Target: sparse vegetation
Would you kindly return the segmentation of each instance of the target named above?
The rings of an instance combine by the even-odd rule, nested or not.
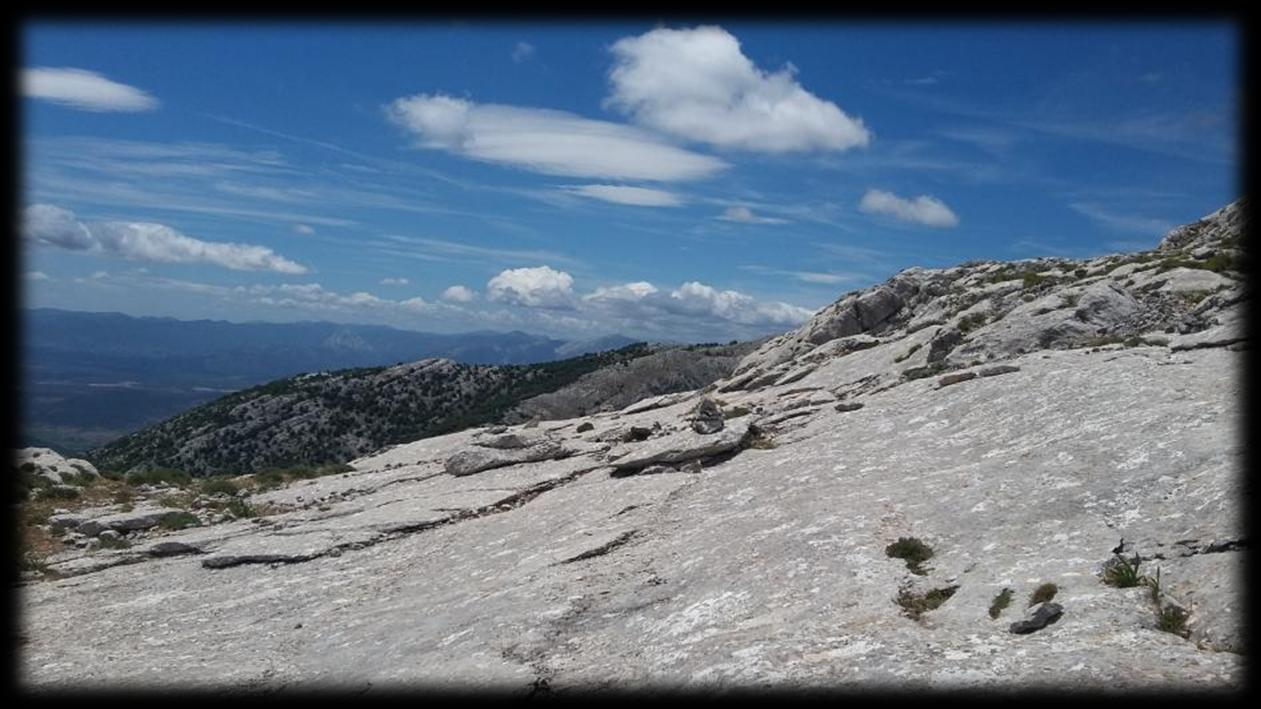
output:
[[[983,313],[974,313],[961,318],[958,322],[956,326],[960,333],[965,334],[985,324],[988,320],[988,316]]]
[[[1158,610],[1157,625],[1160,630],[1185,637],[1189,634],[1186,627],[1189,616],[1189,612],[1177,605],[1169,604]]]
[[[723,411],[723,415],[724,419],[730,419],[742,417],[747,415],[752,412],[747,407],[741,406],[736,406]]]
[[[43,488],[38,491],[38,499],[73,500],[79,498],[81,494],[79,490],[73,487],[68,487],[60,485],[55,485]]]
[[[354,470],[353,466],[338,463],[315,466],[298,465],[281,468],[272,468],[266,469],[254,475],[255,480],[261,490],[273,489],[286,483],[298,480],[303,480],[350,472]]]
[[[250,518],[257,516],[258,514],[257,510],[244,500],[239,498],[234,498],[226,504],[223,509],[239,519]]]
[[[1011,588],[1005,588],[996,595],[991,604],[988,611],[989,615],[992,619],[997,619],[1003,610],[1009,606],[1014,593]]]
[[[1048,602],[1054,598],[1059,590],[1057,585],[1053,583],[1048,582],[1040,585],[1031,593],[1028,604],[1029,606],[1033,606],[1039,603]]]
[[[98,538],[99,544],[99,548],[104,549],[123,549],[128,548],[132,545],[128,540],[120,536],[116,537],[112,536],[103,536]]]
[[[913,619],[917,620],[925,613],[939,607],[952,597],[959,587],[957,585],[942,588],[932,589],[922,593],[916,593],[905,587],[900,589],[896,601],[898,605],[902,607],[904,614]]]
[[[148,485],[157,486],[161,485],[186,486],[191,482],[192,476],[183,470],[165,467],[157,467],[149,470],[134,472],[127,475],[125,479],[128,484],[134,486]]]
[[[899,558],[904,560],[908,569],[913,573],[923,576],[927,573],[922,564],[933,556],[933,549],[917,538],[911,537],[900,537],[897,541],[890,544],[885,548],[886,555],[892,558]]]
[[[178,530],[196,526],[201,526],[201,521],[193,514],[185,511],[181,511],[167,515],[161,520],[160,525],[163,529],[172,530]]]
[[[212,476],[200,480],[198,487],[200,492],[207,495],[222,494],[235,496],[239,489],[236,483],[235,483],[226,476]]]
[[[1144,582],[1144,577],[1139,571],[1141,560],[1136,553],[1132,561],[1128,561],[1122,555],[1117,555],[1104,567],[1102,579],[1105,584],[1120,588],[1136,587]]]

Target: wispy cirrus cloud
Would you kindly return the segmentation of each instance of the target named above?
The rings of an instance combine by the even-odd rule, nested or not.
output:
[[[805,283],[828,285],[832,285],[850,282],[864,281],[870,279],[866,274],[851,272],[827,272],[781,269],[752,264],[738,266],[742,270],[760,274],[789,277]]]
[[[246,244],[204,241],[187,236],[165,225],[155,223],[110,221],[87,222],[79,221],[73,212],[49,204],[33,204],[24,211],[23,236],[32,242],[66,250],[110,255],[132,260],[171,263],[205,263],[235,270],[263,270],[289,274],[303,274],[309,270],[304,266],[289,260],[262,246]]]
[[[448,259],[475,261],[509,262],[534,261],[547,261],[566,264],[581,265],[582,261],[562,254],[545,250],[502,248],[475,245],[428,237],[417,237],[394,234],[386,234],[372,244],[379,246],[393,244],[392,252],[398,255],[406,255],[423,259],[444,260]]]
[[[733,222],[749,224],[780,224],[787,223],[789,220],[778,218],[761,216],[756,214],[747,206],[740,205],[726,208],[716,219]]]
[[[623,112],[644,126],[692,141],[708,143],[723,148],[773,153],[825,150],[839,151],[868,144],[872,136],[861,120],[848,115],[835,104],[806,91],[795,79],[796,69],[790,65],[775,73],[759,69],[742,51],[738,39],[720,27],[704,26],[691,29],[657,28],[641,35],[622,38],[611,47],[616,62],[609,75],[611,92],[605,103]]]
[[[138,88],[111,80],[96,72],[77,68],[36,67],[23,70],[21,74],[21,91],[26,97],[48,101],[64,106],[89,112],[136,112],[154,110],[161,104],[155,97]]]
[[[565,111],[494,104],[482,104],[442,94],[419,94],[394,100],[385,108],[388,119],[417,136],[417,147],[443,150],[476,160],[512,166],[544,174],[587,178],[662,181],[692,180],[711,176],[729,167],[723,160],[667,144],[649,133],[630,126],[585,118]]]
[[[672,207],[683,204],[683,200],[675,193],[657,189],[620,185],[593,184],[585,185],[569,186],[562,188],[566,192],[593,199],[620,204],[635,206]]]
[[[1141,215],[1119,213],[1095,203],[1087,202],[1075,202],[1068,205],[1070,209],[1113,231],[1160,235],[1174,228],[1174,224],[1167,220]]]

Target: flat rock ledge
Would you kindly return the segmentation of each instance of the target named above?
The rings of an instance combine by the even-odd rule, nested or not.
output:
[[[461,451],[448,458],[443,469],[449,474],[455,476],[465,476],[491,469],[515,464],[563,458],[571,455],[572,451],[555,441],[548,440],[526,448],[510,449],[489,448]]]

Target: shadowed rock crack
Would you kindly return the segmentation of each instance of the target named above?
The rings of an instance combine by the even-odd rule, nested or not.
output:
[[[631,530],[620,535],[614,539],[598,547],[583,552],[560,562],[562,564],[567,564],[604,555],[617,548],[629,542],[638,534],[637,530]]]

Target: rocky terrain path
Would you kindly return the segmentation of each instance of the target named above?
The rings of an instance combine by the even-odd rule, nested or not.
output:
[[[699,391],[653,397],[618,411],[532,425],[486,427],[420,440],[352,461],[353,471],[252,494],[249,502],[274,513],[140,538],[128,549],[69,550],[48,559],[58,577],[31,581],[21,588],[20,682],[31,688],[135,687],[273,689],[489,688],[523,694],[636,687],[728,688],[746,687],[1237,688],[1243,683],[1244,558],[1241,395],[1243,287],[1235,270],[1198,267],[1236,249],[1243,218],[1235,205],[1170,235],[1156,253],[1079,262],[1043,261],[907,270],[884,285],[847,295],[797,331],[771,340],[746,357],[731,376]]]

